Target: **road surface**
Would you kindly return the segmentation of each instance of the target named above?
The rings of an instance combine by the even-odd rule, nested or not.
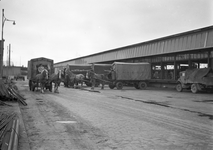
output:
[[[193,94],[187,91],[180,93],[173,90],[165,89],[160,90],[156,89],[138,90],[128,87],[121,90],[113,90],[106,88],[103,90],[97,87],[95,92],[89,91],[89,88],[85,89],[76,89],[59,87],[59,94],[47,91],[43,94],[38,91],[34,92],[30,91],[26,82],[18,81],[17,85],[21,94],[27,99],[28,106],[20,106],[23,123],[21,127],[21,135],[19,146],[20,150],[25,150],[29,149],[34,150],[85,150],[146,150],[150,149],[163,150],[180,150],[184,149],[193,150],[209,150],[213,149],[213,94],[207,93]]]

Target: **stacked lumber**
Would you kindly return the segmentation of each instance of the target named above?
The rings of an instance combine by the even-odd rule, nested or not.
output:
[[[19,126],[19,121],[20,120],[16,119],[16,115],[13,113],[14,114],[10,114],[0,113],[0,150],[17,150],[18,148],[18,144]]]
[[[17,101],[23,105],[25,106],[28,104],[25,101],[26,99],[18,93],[19,92],[15,89],[14,88],[13,86],[9,84],[5,84],[3,81],[3,80],[0,79],[0,104],[3,104],[2,100],[3,101]]]
[[[6,86],[3,80],[1,78],[0,80],[0,94],[1,98],[7,99],[8,97],[9,99],[9,94]]]
[[[28,104],[24,101],[27,100],[22,96],[12,87],[8,87],[8,91],[11,98],[16,100],[23,105],[25,106]]]

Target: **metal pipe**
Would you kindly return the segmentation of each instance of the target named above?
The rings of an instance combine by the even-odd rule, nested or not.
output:
[[[15,133],[14,138],[14,142],[12,150],[17,150],[18,148],[18,143],[19,129],[19,121],[17,118],[16,122]]]
[[[15,129],[16,122],[14,119],[13,122],[12,126],[10,130],[12,130],[10,136],[8,147],[8,150],[12,150],[11,149],[13,145],[13,142]]]

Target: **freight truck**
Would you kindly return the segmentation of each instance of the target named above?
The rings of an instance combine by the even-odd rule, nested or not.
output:
[[[132,85],[137,89],[146,89],[147,86],[151,77],[151,66],[150,64],[146,62],[142,63],[132,63],[118,62],[114,62],[112,65],[111,70],[108,76],[108,77],[111,82],[108,86],[112,89],[116,87],[117,89],[121,89],[126,85]]]
[[[184,89],[190,89],[192,93],[198,93],[200,91],[213,91],[213,70],[210,68],[202,68],[200,69],[188,69],[185,71],[180,72],[180,77],[177,82],[176,89],[176,90],[180,92]]]

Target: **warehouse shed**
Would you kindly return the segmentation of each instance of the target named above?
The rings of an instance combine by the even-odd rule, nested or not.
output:
[[[105,63],[111,64],[114,62],[131,62],[135,63],[140,62],[147,62],[151,63],[152,81],[155,82],[164,82],[173,83],[177,80],[180,71],[186,70],[188,68],[213,68],[213,26],[206,27],[181,33],[168,36],[144,42],[135,44],[113,49],[90,55],[73,59],[60,62],[53,64],[56,68],[65,66],[68,64],[76,64],[99,63]]]

